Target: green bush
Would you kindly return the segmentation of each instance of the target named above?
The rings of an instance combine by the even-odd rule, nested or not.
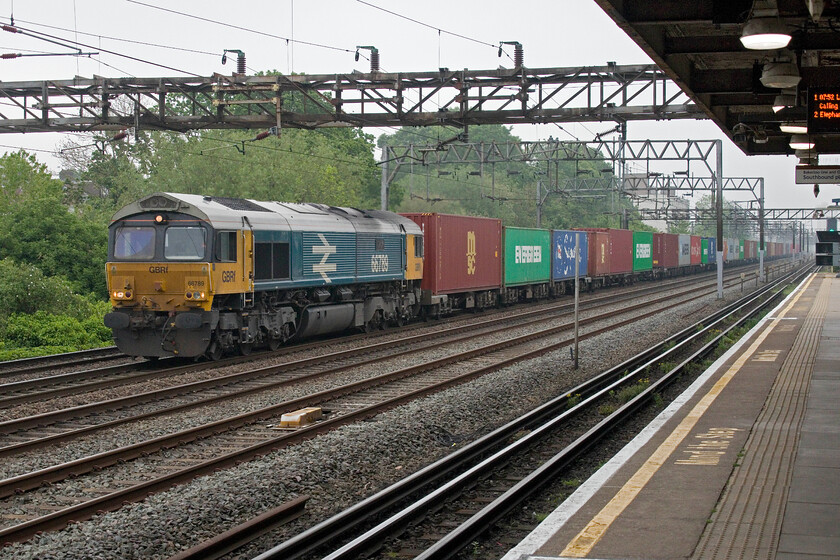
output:
[[[6,324],[5,335],[6,344],[13,347],[42,347],[47,346],[68,347],[72,349],[83,349],[101,346],[105,343],[110,341],[110,331],[104,327],[100,329],[93,316],[81,321],[73,317],[62,315],[53,315],[43,311],[38,311],[33,314],[14,314],[9,317]]]

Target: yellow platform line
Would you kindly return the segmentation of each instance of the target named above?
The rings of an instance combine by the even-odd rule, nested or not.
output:
[[[576,536],[562,551],[561,556],[582,558],[587,556],[622,512],[627,508],[682,441],[689,433],[729,382],[750,358],[806,290],[815,276],[810,276],[805,285],[791,300],[782,312],[776,315],[748,349],[742,354],[665,440],[610,501]]]

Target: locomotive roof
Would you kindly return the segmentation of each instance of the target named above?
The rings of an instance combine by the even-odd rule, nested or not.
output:
[[[362,210],[346,207],[338,207],[309,203],[265,202],[248,199],[161,192],[150,195],[119,210],[112,219],[112,223],[133,215],[153,212],[176,212],[194,216],[211,224],[214,228],[223,229],[250,227],[255,230],[335,231],[381,233],[397,233],[401,229],[409,234],[422,235],[421,230],[414,222],[395,213],[378,210]]]

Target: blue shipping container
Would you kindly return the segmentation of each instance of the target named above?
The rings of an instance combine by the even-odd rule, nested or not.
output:
[[[588,265],[588,237],[587,232],[562,230],[552,230],[552,280],[557,281],[575,277],[575,252],[576,236],[579,240],[579,277],[587,277]]]
[[[716,238],[710,237],[709,239],[708,237],[709,243],[710,263],[715,264],[717,263],[717,251]]]

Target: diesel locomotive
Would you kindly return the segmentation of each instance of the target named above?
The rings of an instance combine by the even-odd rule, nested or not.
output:
[[[401,323],[419,312],[423,258],[423,235],[418,224],[395,213],[313,204],[299,204],[186,194],[156,193],[125,207],[114,216],[109,227],[109,256],[106,268],[112,311],[105,316],[105,325],[112,329],[116,345],[125,354],[153,358],[172,356],[220,358],[223,353],[248,353],[256,346],[277,347],[291,338],[318,335],[352,328],[371,329]]]

